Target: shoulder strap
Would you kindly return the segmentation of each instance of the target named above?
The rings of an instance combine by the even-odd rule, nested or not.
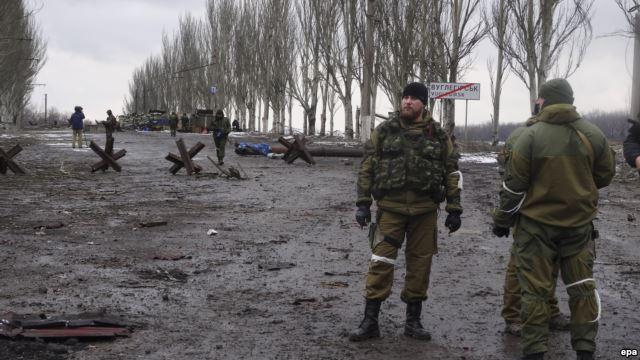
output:
[[[569,124],[569,125],[577,134],[581,141],[585,146],[587,149],[588,155],[590,162],[592,170],[593,169],[595,161],[595,155],[592,143],[589,141],[585,134],[576,128],[573,124]]]

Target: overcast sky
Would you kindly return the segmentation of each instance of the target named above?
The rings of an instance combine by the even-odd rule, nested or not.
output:
[[[171,32],[177,28],[179,16],[189,12],[197,16],[205,14],[205,0],[46,0],[38,16],[44,35],[48,42],[47,63],[38,77],[37,83],[45,83],[46,87],[36,87],[31,102],[41,110],[44,106],[44,93],[48,94],[49,106],[70,113],[75,105],[82,105],[89,119],[104,119],[107,108],[121,114],[131,74],[150,54],[159,54],[162,31]],[[633,42],[626,38],[601,36],[626,28],[625,18],[612,0],[595,0],[593,21],[594,37],[581,67],[569,80],[573,86],[578,110],[583,113],[595,110],[624,110],[629,107]],[[495,49],[485,41],[474,54],[474,65],[460,81],[481,83],[482,100],[469,102],[469,124],[489,122],[491,111],[489,79],[486,67],[487,59],[495,56]],[[521,122],[528,117],[528,92],[520,80],[513,73],[508,79],[503,91],[501,118],[503,122]],[[464,102],[458,101],[456,124],[464,124]],[[379,114],[389,111],[387,100],[379,98]],[[342,129],[342,110],[339,110],[337,129]],[[301,128],[300,117],[296,117],[297,110],[294,126]],[[385,97],[381,90],[378,97]]]

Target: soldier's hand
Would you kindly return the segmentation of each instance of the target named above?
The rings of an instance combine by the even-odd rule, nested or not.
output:
[[[357,210],[356,213],[356,219],[357,223],[361,226],[361,228],[366,226],[370,221],[371,223],[371,214],[370,207],[366,205],[359,205]]]
[[[456,231],[461,227],[461,223],[460,212],[455,211],[457,212],[453,212],[449,213],[445,221],[445,227],[446,227],[450,230],[450,234]]]
[[[492,228],[492,233],[498,237],[508,237],[510,232],[509,228],[501,227],[494,224]]]

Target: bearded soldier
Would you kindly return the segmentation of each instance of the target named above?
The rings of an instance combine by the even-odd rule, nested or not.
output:
[[[537,103],[541,109],[534,124],[523,130],[513,145],[511,156],[506,164],[503,185],[500,195],[500,207],[493,212],[493,232],[498,236],[508,236],[510,227],[514,226],[514,242],[512,247],[522,296],[522,339],[524,359],[543,359],[547,348],[550,312],[549,300],[553,294],[555,282],[554,269],[558,261],[562,278],[568,293],[571,313],[571,342],[579,360],[593,359],[598,322],[600,315],[600,304],[593,275],[593,267],[595,254],[593,238],[595,233],[592,222],[597,213],[598,189],[609,185],[615,173],[614,155],[603,133],[594,125],[582,119],[573,105],[573,90],[565,79],[553,79],[541,86]]]
[[[378,316],[381,304],[391,293],[395,263],[398,251],[406,240],[406,272],[404,288],[400,296],[407,305],[404,335],[427,341],[432,337],[421,325],[422,302],[426,300],[431,266],[432,256],[437,253],[437,219],[439,203],[446,199],[448,215],[445,224],[452,233],[460,229],[462,208],[460,204],[462,177],[457,167],[457,155],[450,139],[425,109],[428,99],[428,91],[425,85],[420,83],[410,83],[404,88],[400,111],[376,128],[366,148],[366,153],[361,165],[357,184],[358,192],[356,220],[362,227],[371,221],[371,196],[377,201],[376,221],[369,229],[372,254],[365,286],[366,301],[364,318],[359,327],[349,334],[349,340],[358,341],[379,336]]]

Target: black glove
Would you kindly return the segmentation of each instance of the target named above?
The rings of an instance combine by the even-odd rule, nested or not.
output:
[[[492,228],[492,233],[498,237],[508,237],[510,232],[509,228],[507,227],[501,227],[494,224]]]
[[[446,227],[450,230],[450,234],[456,231],[461,227],[461,223],[460,212],[455,211],[457,212],[453,212],[449,213],[445,221],[445,227]]]
[[[366,226],[370,221],[371,223],[371,214],[370,207],[367,205],[359,205],[357,210],[356,213],[356,220],[358,224],[362,227]]]

